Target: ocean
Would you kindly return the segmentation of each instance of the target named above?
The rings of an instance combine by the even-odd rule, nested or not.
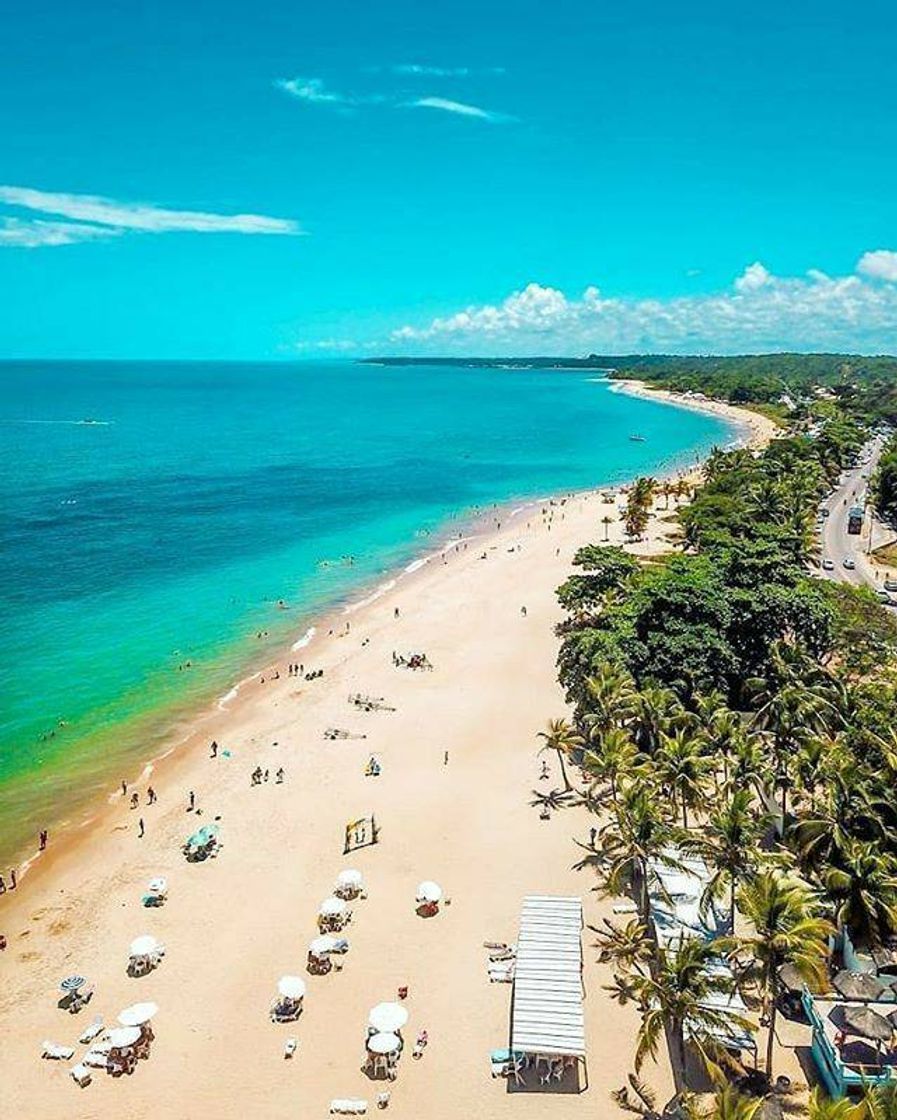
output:
[[[0,650],[0,868],[34,849],[38,829],[75,821],[93,796],[136,774],[187,712],[224,694],[268,643],[300,634],[321,611],[352,600],[422,554],[492,503],[518,502],[679,468],[734,436],[730,426],[714,417],[618,393],[597,372],[372,366],[326,361],[290,363],[34,362],[0,362],[0,600],[3,622]]]

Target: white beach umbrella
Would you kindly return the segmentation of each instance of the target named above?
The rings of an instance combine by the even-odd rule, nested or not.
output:
[[[157,1004],[153,1002],[142,1002],[130,1006],[122,1011],[118,1017],[118,1022],[124,1026],[141,1026],[150,1021],[157,1013],[159,1009]]]
[[[336,948],[336,939],[330,936],[325,935],[314,939],[309,945],[309,952],[315,956],[321,956],[331,952]]]
[[[298,1000],[304,997],[306,990],[306,984],[299,976],[286,975],[281,977],[278,983],[278,993],[285,998]]]
[[[369,1025],[378,1032],[394,1032],[400,1030],[408,1022],[409,1014],[404,1007],[394,1002],[383,1002],[372,1008],[369,1014]]]
[[[371,1036],[367,1042],[367,1048],[371,1053],[378,1054],[389,1054],[398,1050],[401,1045],[401,1041],[396,1034],[389,1032],[382,1032]]]
[[[337,875],[336,886],[344,888],[360,889],[363,884],[363,876],[360,871],[353,869],[345,869]]]
[[[137,957],[148,956],[152,954],[158,949],[160,944],[156,938],[152,935],[140,935],[131,942],[129,952],[131,957]]]
[[[329,897],[322,902],[319,909],[319,913],[323,916],[330,917],[341,916],[345,914],[347,909],[347,904],[345,900],[335,897]]]
[[[418,885],[416,899],[422,901],[436,903],[440,901],[442,897],[442,889],[439,884],[432,881],[423,881]]]
[[[108,1040],[110,1047],[114,1049],[126,1048],[135,1044],[140,1038],[142,1033],[139,1026],[123,1026],[109,1030]]]
[[[166,878],[160,876],[150,880],[148,884],[148,890],[152,893],[158,895],[163,895],[167,893],[168,886]]]

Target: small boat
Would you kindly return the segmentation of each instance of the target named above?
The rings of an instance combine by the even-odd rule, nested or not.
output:
[[[637,442],[645,442],[647,438],[643,435],[639,434],[629,434],[629,440]]]

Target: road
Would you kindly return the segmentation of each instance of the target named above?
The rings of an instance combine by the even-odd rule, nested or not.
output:
[[[876,437],[861,452],[857,466],[847,472],[832,495],[821,504],[820,509],[825,508],[830,512],[821,525],[821,559],[831,559],[835,565],[833,570],[819,572],[824,578],[876,588],[876,573],[866,557],[872,520],[871,508],[867,509],[862,532],[859,536],[847,534],[848,513],[853,504],[863,505],[869,477],[873,474],[881,454],[885,441],[882,437]],[[852,558],[856,566],[852,569],[845,568],[842,563],[846,557]]]

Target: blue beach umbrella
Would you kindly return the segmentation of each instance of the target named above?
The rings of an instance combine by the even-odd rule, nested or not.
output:
[[[85,985],[87,979],[79,975],[73,975],[64,979],[59,986],[62,991],[67,992],[75,992]]]

